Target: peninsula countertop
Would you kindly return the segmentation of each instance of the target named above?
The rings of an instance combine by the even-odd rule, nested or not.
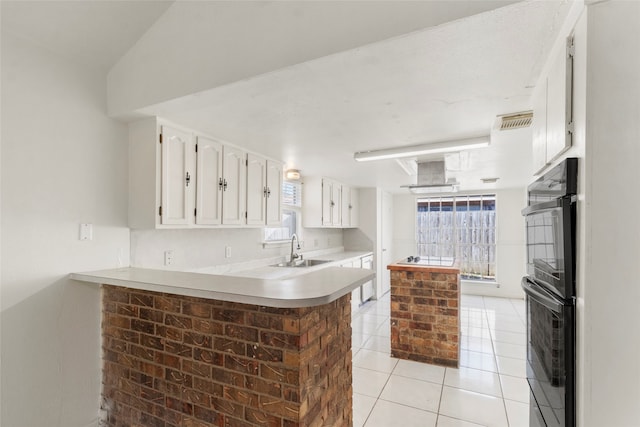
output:
[[[348,293],[375,277],[374,271],[356,268],[326,267],[318,269],[313,268],[280,278],[250,277],[242,277],[242,275],[225,275],[128,267],[122,268],[70,274],[70,278],[75,280],[180,295],[280,308],[310,307],[329,303]]]

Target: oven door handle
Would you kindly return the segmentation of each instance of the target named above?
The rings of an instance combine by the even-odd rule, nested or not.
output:
[[[554,298],[548,295],[543,291],[541,291],[539,286],[530,281],[528,277],[523,277],[521,284],[523,289],[528,296],[532,298],[539,303],[558,314],[562,314],[564,305],[558,301]]]
[[[564,200],[560,198],[556,199],[550,201],[541,203],[526,207],[521,211],[523,216],[526,216],[538,212],[555,209],[561,207]]]
[[[565,198],[564,197],[551,200],[551,201],[540,203],[526,207],[521,212],[523,216],[527,216],[531,214],[563,207],[567,200],[570,203],[575,203],[577,199],[576,195]]]

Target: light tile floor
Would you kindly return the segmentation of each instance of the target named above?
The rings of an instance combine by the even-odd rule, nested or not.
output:
[[[525,308],[523,300],[463,295],[461,299],[461,341],[460,368],[456,369],[390,358],[390,297],[387,293],[379,300],[366,303],[352,314],[353,340],[353,407],[354,427],[474,427],[485,426],[528,427],[528,410],[529,394],[525,374]]]

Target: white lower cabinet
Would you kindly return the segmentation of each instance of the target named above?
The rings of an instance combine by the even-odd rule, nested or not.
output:
[[[361,285],[361,299],[363,303],[371,299],[375,296],[375,287],[374,280],[371,280]],[[366,269],[373,270],[373,255],[367,255],[369,256],[362,257],[360,261],[361,265],[361,268]]]
[[[354,312],[365,302],[374,297],[375,293],[374,286],[375,288],[374,281],[370,280],[359,287],[353,290],[351,294],[352,312]],[[356,260],[345,262],[340,265],[342,267],[355,268],[359,268],[373,270],[373,255],[366,255]]]

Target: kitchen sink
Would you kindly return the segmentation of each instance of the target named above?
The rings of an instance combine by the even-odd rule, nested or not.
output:
[[[291,262],[284,262],[272,265],[274,267],[287,267],[292,268],[305,267],[309,267],[331,262],[327,260],[305,259],[307,260],[295,260]]]

